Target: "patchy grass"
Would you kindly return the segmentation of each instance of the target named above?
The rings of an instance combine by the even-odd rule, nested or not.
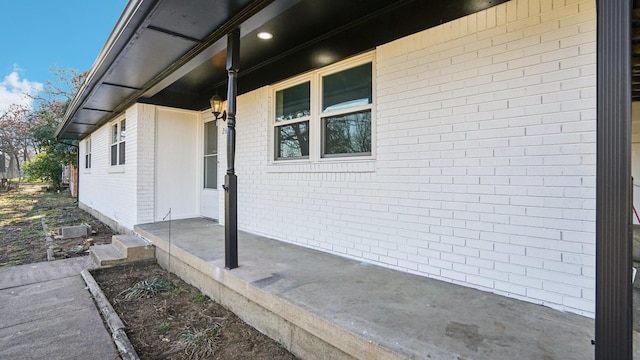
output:
[[[153,297],[160,293],[167,292],[176,286],[174,284],[171,280],[161,277],[157,277],[155,278],[142,280],[133,285],[132,287],[127,289],[120,294],[125,300],[138,299],[144,297]]]
[[[58,192],[46,192],[44,184],[31,183],[19,184],[16,188],[6,191],[0,191],[0,266],[10,266],[43,261],[47,260],[46,249],[46,236],[51,234],[52,238],[61,226],[78,225],[84,223],[90,224],[98,233],[94,237],[95,243],[104,243],[109,242],[112,234],[111,230],[103,224],[76,206],[75,199],[71,197],[69,191]],[[83,246],[85,239],[55,240],[54,254],[56,258],[84,255],[86,249],[77,252],[78,246]],[[45,233],[42,226],[43,220],[49,230],[49,234]]]
[[[192,329],[186,330],[180,334],[179,340],[173,346],[172,352],[185,354],[190,359],[209,359],[213,357],[220,346],[222,333],[223,329],[221,324],[216,323],[206,328],[195,330]]]
[[[206,301],[207,300],[207,296],[201,293],[194,295],[192,299],[195,303],[202,303]]]
[[[163,333],[167,332],[173,328],[173,325],[169,322],[165,322],[160,324],[159,329],[160,332]]]

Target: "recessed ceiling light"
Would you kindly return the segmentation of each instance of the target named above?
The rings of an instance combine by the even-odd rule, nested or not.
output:
[[[261,32],[257,34],[258,38],[265,40],[268,40],[273,38],[273,35],[271,33],[267,32]]]

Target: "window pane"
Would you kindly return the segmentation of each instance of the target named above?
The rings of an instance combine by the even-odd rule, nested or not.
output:
[[[347,154],[369,155],[371,152],[371,110],[357,112],[323,119],[323,141],[324,155]]]
[[[307,157],[309,154],[309,122],[307,121],[298,123],[276,127],[276,158],[284,158]]]
[[[119,153],[119,164],[125,164],[125,142],[122,142],[118,145],[120,146]]]
[[[126,120],[122,120],[120,123],[120,141],[124,141],[125,140],[126,130]]]
[[[217,154],[217,123],[216,121],[206,122],[205,125],[204,133],[205,139],[205,155]]]
[[[372,64],[368,63],[347,70],[323,77],[322,81],[322,106],[323,112],[345,109],[350,107],[366,105],[372,103]]]
[[[212,156],[208,156],[204,158],[204,187],[208,189],[217,189],[217,161],[218,155],[214,155]]]
[[[283,121],[302,117],[310,115],[310,83],[307,82],[276,92],[276,121]]]
[[[111,165],[117,165],[117,159],[118,161],[117,152],[118,154],[117,148],[117,144],[111,146],[111,155],[110,157],[111,161]]]
[[[113,125],[112,126],[112,136],[111,143],[114,144],[118,142],[118,127],[117,123]]]

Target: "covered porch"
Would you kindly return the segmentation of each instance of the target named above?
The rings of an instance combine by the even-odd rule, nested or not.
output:
[[[239,238],[240,267],[232,271],[224,270],[224,227],[211,220],[193,218],[188,219],[137,225],[135,231],[155,244],[157,260],[162,266],[201,289],[207,295],[229,308],[250,324],[278,341],[298,356],[310,359],[344,359],[352,357],[374,359],[589,359],[593,357],[594,320],[588,318],[461,286],[384,268],[240,231]],[[634,358],[640,358],[636,345]]]
[[[234,106],[230,106],[229,114],[235,114],[235,93],[250,96],[251,92],[260,89],[265,92],[255,100],[268,99],[270,92],[265,87],[296,75],[315,70],[372,49],[388,50],[389,59],[386,76],[389,88],[394,90],[388,97],[388,110],[381,108],[377,121],[381,125],[388,125],[387,129],[378,126],[379,134],[386,130],[391,134],[398,121],[407,120],[408,116],[392,116],[401,110],[410,107],[430,106],[429,102],[401,103],[406,91],[392,82],[402,84],[406,79],[396,79],[395,75],[412,69],[395,70],[398,64],[392,57],[395,50],[400,50],[410,42],[390,43],[420,31],[485,10],[494,14],[492,7],[504,2],[513,9],[516,19],[520,13],[525,15],[517,26],[502,26],[508,38],[514,35],[519,37],[519,26],[529,26],[528,8],[541,8],[537,1],[450,1],[436,6],[435,2],[413,1],[398,1],[391,5],[386,1],[348,2],[340,1],[323,2],[323,8],[319,9],[314,6],[318,2],[293,0],[265,1],[199,1],[188,7],[177,1],[152,1],[132,0],[128,6],[90,73],[87,82],[70,105],[69,110],[56,134],[60,139],[82,139],[85,146],[90,136],[96,135],[96,139],[107,139],[108,130],[118,132],[125,124],[123,118],[132,115],[127,123],[127,148],[137,145],[140,159],[130,156],[125,165],[117,162],[115,156],[107,163],[106,145],[102,149],[105,172],[99,172],[95,161],[93,173],[80,184],[91,185],[90,181],[95,180],[93,187],[83,193],[88,194],[98,193],[108,184],[120,186],[123,190],[112,193],[120,195],[120,199],[105,201],[100,210],[129,226],[140,222],[151,221],[153,211],[158,207],[154,195],[163,189],[154,187],[159,174],[155,173],[153,163],[158,159],[150,149],[155,149],[154,127],[139,126],[135,134],[132,125],[137,124],[132,110],[148,106],[150,111],[152,106],[173,108],[191,111],[202,111],[208,108],[211,95],[223,91],[229,78],[228,99]],[[629,359],[631,351],[631,285],[629,281],[631,270],[631,222],[630,215],[632,188],[630,167],[631,133],[631,104],[634,95],[632,83],[637,82],[632,71],[633,62],[630,44],[638,38],[631,36],[631,1],[597,1],[597,41],[585,47],[588,57],[593,60],[590,54],[597,53],[597,86],[592,85],[595,68],[588,68],[586,77],[579,71],[570,70],[578,81],[587,79],[588,84],[583,86],[585,96],[574,110],[584,109],[579,116],[587,127],[597,123],[597,140],[590,129],[583,134],[570,134],[575,145],[591,148],[591,144],[597,145],[597,164],[593,164],[589,151],[580,152],[587,160],[586,165],[595,165],[597,174],[591,174],[593,168],[588,166],[586,179],[575,180],[595,190],[595,239],[588,235],[589,243],[575,251],[586,264],[580,272],[586,279],[595,273],[595,329],[597,341],[596,358],[601,359],[619,358]],[[249,245],[243,233],[240,237],[241,266],[237,271],[229,272],[223,270],[221,265],[222,251],[196,246],[189,250],[186,241],[182,246],[165,247],[167,254],[171,248],[171,256],[166,256],[166,266],[170,265],[168,259],[175,259],[170,267],[184,269],[184,278],[202,281],[202,287],[207,291],[230,307],[241,307],[235,303],[253,306],[264,303],[268,299],[286,299],[261,312],[265,314],[284,312],[284,328],[293,329],[290,324],[308,324],[307,319],[316,317],[307,304],[304,311],[292,313],[287,312],[293,301],[285,297],[277,297],[266,290],[276,287],[285,293],[305,288],[309,295],[300,295],[299,304],[314,303],[310,285],[301,286],[289,277],[306,271],[291,267],[292,260],[278,262],[277,258],[268,258],[266,250],[262,253],[252,249],[260,247]],[[501,329],[490,320],[486,323],[474,322],[471,315],[463,316],[462,308],[474,309],[474,313],[490,314],[489,309],[475,308],[473,299],[480,299],[486,295],[472,291],[468,301],[460,301],[464,306],[445,312],[458,299],[464,298],[456,290],[447,294],[439,304],[428,296],[445,291],[433,291],[405,296],[434,313],[419,317],[412,312],[405,315],[413,323],[428,322],[420,319],[450,319],[427,328],[440,330],[448,343],[461,343],[461,349],[473,349],[476,343],[480,344],[491,343],[491,339],[512,337],[518,331],[505,327],[504,337],[490,337]],[[271,136],[257,136],[250,140],[249,135],[269,121],[270,129],[276,129],[275,120],[262,118],[269,112],[265,111],[255,116],[247,116],[254,110],[248,106],[238,106],[240,113],[238,125],[247,127],[239,132],[239,138],[247,142],[238,147],[245,150],[244,159],[239,159],[238,170],[262,174],[264,178],[262,185],[271,186],[274,192],[279,191],[275,186],[282,174],[266,168],[277,159],[272,156],[267,157],[265,149],[274,148],[267,142],[276,140]],[[389,329],[406,343],[407,337],[401,321],[393,323],[400,316],[390,316],[391,311],[383,308],[372,313],[390,317],[388,322],[375,318],[368,321],[380,327]],[[363,339],[363,327],[356,321],[360,317],[358,305],[366,301],[357,301],[359,296],[369,301],[370,296],[364,294],[336,299],[356,299],[345,303],[344,308],[357,314],[349,316],[348,324],[356,329],[351,332]],[[227,142],[227,174],[234,174],[235,128],[230,116],[227,138],[232,140]],[[567,39],[565,31],[555,25],[563,23],[570,25],[581,17],[567,16],[562,10],[554,14],[567,21],[552,21],[556,35],[551,37],[558,46]],[[239,30],[242,65],[236,88],[235,83],[238,67],[232,60],[237,59],[225,45],[226,37],[236,39]],[[509,354],[505,347],[498,345],[495,354],[506,354],[512,358],[514,354],[526,357],[534,353],[523,353],[524,344],[531,339],[514,339],[514,352]],[[388,142],[386,146],[379,146],[376,167],[392,172],[396,165],[389,161],[386,168],[379,167],[386,153],[392,159],[395,155],[393,147]],[[304,333],[296,330],[282,330],[283,344],[305,347],[309,344],[292,338]],[[422,334],[434,348],[432,357],[438,358],[447,347],[435,341],[436,335]],[[550,332],[560,315],[556,312],[551,312],[548,319],[533,327]],[[258,41],[257,32],[263,29],[273,31],[276,35],[269,47]],[[312,327],[304,332],[310,338],[312,333],[323,339],[335,329],[307,325]],[[497,42],[500,47],[510,49],[503,41],[508,41],[503,35],[497,35],[490,30],[483,35],[489,43]],[[564,346],[575,344],[585,351],[591,350],[590,344],[585,346],[581,336],[575,341],[564,340],[556,342]],[[580,8],[576,1],[544,1],[546,5]],[[302,284],[313,284],[325,292],[330,286],[322,281],[340,276],[324,274],[320,281]],[[587,296],[580,295],[581,304],[592,304],[594,300],[590,286],[586,286]],[[303,180],[316,164],[312,163],[299,171],[290,171]],[[399,187],[393,182],[400,177],[387,176],[388,183],[378,182],[384,190]],[[593,206],[588,206],[586,220],[580,220],[589,223],[587,232],[592,234]],[[398,345],[397,338],[381,336],[392,346],[403,349],[412,348],[408,344]],[[425,46],[416,50],[426,56],[435,49],[426,42],[411,43]],[[585,2],[584,6],[589,14],[587,18],[587,31],[595,21],[589,10],[594,4]],[[557,177],[544,175],[537,178],[543,186],[547,182],[558,184]],[[522,111],[537,111],[528,107],[528,100],[512,102]],[[381,348],[362,345],[350,354],[366,351],[378,352]],[[560,49],[560,55],[582,54],[579,46],[573,46],[573,50]],[[245,300],[237,296],[254,290],[259,300]],[[502,51],[500,59],[490,59],[491,63],[500,62],[515,55],[508,51]],[[515,229],[516,236],[527,230],[526,221],[524,226],[509,224],[509,229]],[[216,228],[215,235],[209,234],[201,238],[192,234],[193,238],[209,241],[223,233]],[[470,133],[476,137],[485,135],[493,130],[476,128]],[[399,294],[414,290],[413,284],[405,284],[402,288],[398,287]],[[408,310],[410,305],[391,303],[401,313]],[[235,194],[228,202],[226,208],[237,210]],[[530,42],[516,45],[515,52],[532,47]],[[259,324],[257,320],[251,322],[268,333],[281,334]],[[258,231],[266,234],[271,223],[264,221]],[[241,311],[233,309],[245,316],[259,316],[257,311]],[[263,201],[261,205],[266,214],[271,210],[269,201]],[[338,332],[337,341],[344,342],[348,337],[345,332]],[[571,111],[574,104],[553,105],[561,111],[566,107]],[[522,91],[526,91],[527,82],[514,80]],[[201,259],[191,254],[204,254],[221,258]],[[579,64],[582,60],[567,56],[568,64]],[[551,282],[563,272],[548,275],[545,280]],[[370,283],[371,288],[385,287],[387,283]],[[426,141],[424,147],[441,145],[436,141]],[[241,193],[240,201],[252,198],[250,193]],[[500,79],[503,72],[492,67],[493,74]],[[356,283],[344,288],[354,292],[360,284]],[[530,310],[512,312],[517,319]],[[562,198],[550,196],[547,202],[556,203]],[[249,157],[257,148],[264,151],[255,151],[256,159],[261,159],[260,163]],[[230,233],[235,230],[237,223],[230,221],[233,226],[226,226]],[[127,209],[121,204],[130,199],[135,199]],[[313,252],[311,258],[316,259],[328,256]],[[203,268],[192,275],[186,271],[190,268]],[[557,77],[549,72],[547,79],[560,82]],[[544,355],[539,357],[572,358],[561,354],[556,356]],[[552,70],[564,69],[563,63],[558,62]],[[262,171],[248,168],[248,164],[257,164]],[[308,262],[299,262],[304,270],[311,267]],[[539,355],[551,349],[545,345],[541,347]],[[558,53],[554,53],[540,58],[554,59]],[[486,91],[489,87],[477,85],[474,89]],[[156,239],[162,257],[162,239]],[[438,71],[440,63],[433,59],[434,70]],[[266,145],[254,148],[255,139]],[[497,330],[487,333],[481,332],[491,328],[491,323]],[[415,59],[408,59],[404,63],[408,68]],[[554,144],[555,138],[553,132],[547,140]],[[482,22],[473,22],[480,27],[488,17],[482,17]],[[462,353],[459,349],[445,352],[449,354]],[[503,313],[509,307],[504,306],[495,312]],[[316,116],[317,130],[320,130],[320,118]],[[454,101],[446,107],[453,110],[456,106]],[[501,100],[501,106],[508,106],[511,102]],[[479,76],[470,76],[469,81],[477,81]],[[505,295],[513,295],[513,290],[504,290]],[[479,345],[474,357],[481,357]],[[451,83],[446,79],[436,79],[444,84]],[[176,236],[171,241],[175,245],[180,243]],[[401,296],[390,292],[394,301]],[[376,332],[367,328],[367,337]],[[324,304],[336,300],[328,299],[317,304]],[[433,116],[439,120],[442,116],[436,112]],[[405,205],[402,215],[410,212]],[[590,203],[593,197],[589,195],[585,201]],[[118,213],[124,208],[129,211],[125,214]],[[296,223],[292,216],[288,226]],[[425,279],[416,279],[417,283],[427,282]],[[342,352],[349,346],[339,345]],[[407,166],[407,171],[420,172]],[[590,263],[595,257],[595,270]],[[581,353],[578,358],[591,358]],[[363,184],[374,183],[365,178]],[[322,230],[318,230],[327,237],[332,237]],[[282,245],[273,244],[273,248],[279,249]],[[99,178],[103,174],[108,174],[107,179]],[[115,164],[129,168],[114,168]],[[488,353],[490,358],[498,358],[492,353]],[[451,57],[448,61],[453,65],[455,60]],[[467,94],[461,93],[461,98],[468,98]],[[105,199],[97,197],[96,204]],[[442,170],[449,170],[447,166],[441,165]],[[598,93],[594,101],[593,89]],[[343,171],[345,179],[351,175]],[[334,231],[334,239],[341,231]],[[424,276],[435,276],[427,271]],[[560,284],[559,289],[571,284]],[[572,213],[571,209],[565,209],[565,213]],[[226,292],[229,298],[219,295]],[[527,70],[517,70],[524,75]],[[456,67],[447,66],[452,72]],[[524,246],[517,245],[519,250],[523,250]],[[94,199],[86,199],[90,205]],[[369,344],[366,338],[361,344]],[[338,356],[325,355],[331,359]],[[233,46],[233,51],[238,50],[238,46]],[[481,121],[477,121],[475,126],[480,126]],[[507,145],[512,140],[505,138]],[[423,357],[425,352],[416,352]],[[473,59],[471,63],[482,63]],[[260,311],[264,307],[252,308]],[[477,68],[478,73],[486,70]],[[154,124],[150,119],[146,124]],[[339,209],[348,212],[352,209]],[[533,57],[521,57],[528,60]],[[432,154],[426,149],[426,155]],[[566,264],[560,264],[564,269]],[[595,336],[585,336],[590,339]],[[229,221],[230,216],[224,218]]]

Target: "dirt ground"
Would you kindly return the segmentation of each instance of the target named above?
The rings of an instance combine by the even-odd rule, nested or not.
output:
[[[97,270],[91,273],[125,324],[127,334],[141,359],[213,359],[236,360],[256,359],[260,360],[297,359],[281,345],[249,326],[227,309],[211,300],[195,288],[185,283],[174,275],[169,278],[168,273],[157,265],[122,266]],[[131,296],[131,289],[144,288],[148,290],[140,296]],[[156,295],[150,295],[153,288],[160,289]],[[172,282],[172,286],[167,286],[167,278]],[[136,284],[145,286],[135,287]]]
[[[60,227],[79,225],[85,223],[90,225],[95,233],[91,237],[94,244],[110,243],[113,231],[105,225],[77,207],[68,190],[59,193],[45,191],[45,186],[41,184],[19,184],[17,189],[0,192],[0,266],[10,266],[43,261],[47,261],[47,247],[46,236],[50,235],[52,239],[59,234]],[[85,237],[63,240],[53,239],[53,254],[56,259],[87,255],[88,244]],[[48,235],[43,229],[43,222],[48,226]]]

